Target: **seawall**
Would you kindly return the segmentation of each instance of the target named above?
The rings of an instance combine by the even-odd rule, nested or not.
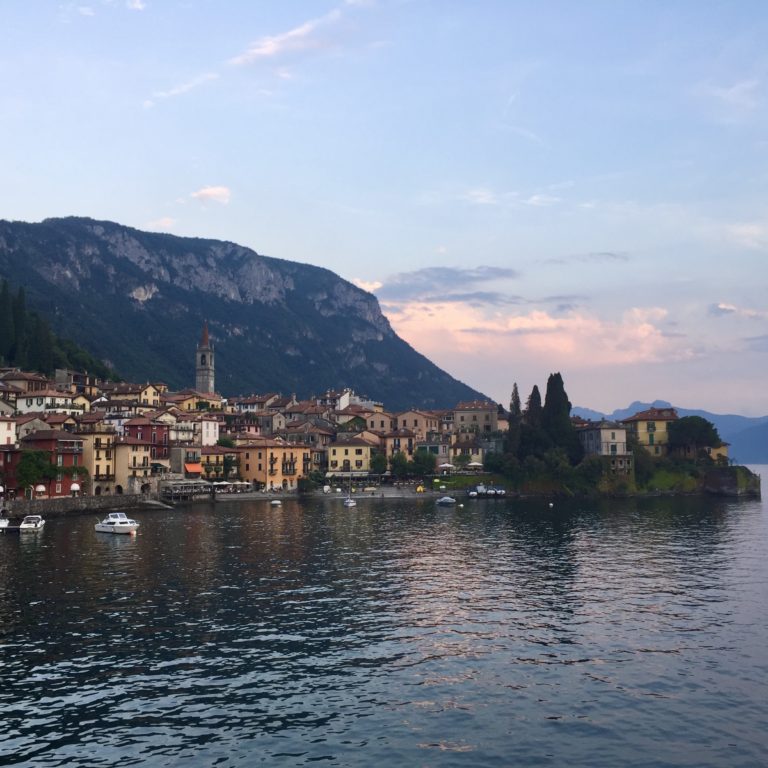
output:
[[[165,506],[145,494],[128,494],[124,495],[69,497],[49,499],[37,499],[33,500],[19,499],[4,502],[3,506],[11,518],[21,518],[27,515],[40,515],[46,518],[78,514],[135,509],[150,506]]]

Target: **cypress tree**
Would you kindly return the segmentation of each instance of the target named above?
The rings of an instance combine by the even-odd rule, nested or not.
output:
[[[526,404],[526,408],[523,417],[524,423],[532,427],[537,428],[542,425],[542,405],[541,396],[537,385],[534,385]]]
[[[521,403],[517,383],[514,382],[510,403],[509,420],[509,425],[504,445],[504,452],[516,456],[519,449],[521,432],[522,414]]]
[[[545,403],[542,412],[542,426],[554,445],[565,450],[572,464],[578,463],[583,456],[583,449],[570,419],[571,405],[564,387],[563,379],[560,373],[553,373],[548,377]]]

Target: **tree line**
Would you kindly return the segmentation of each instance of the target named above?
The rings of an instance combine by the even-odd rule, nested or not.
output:
[[[87,371],[101,378],[114,378],[114,371],[74,343],[55,334],[46,320],[38,313],[27,308],[25,288],[20,287],[14,292],[4,278],[0,284],[0,365],[37,371],[46,375],[53,375],[56,368],[69,368],[81,371]]]

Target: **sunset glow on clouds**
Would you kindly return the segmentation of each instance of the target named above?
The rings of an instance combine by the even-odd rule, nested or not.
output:
[[[666,310],[657,307],[628,309],[618,320],[604,320],[593,314],[574,310],[558,317],[543,310],[532,310],[522,313],[495,313],[491,315],[465,303],[425,304],[415,302],[398,305],[384,304],[383,308],[396,331],[430,357],[439,356],[448,350],[453,357],[461,355],[491,357],[498,361],[499,354],[507,354],[509,360],[524,357],[551,366],[565,366],[572,368],[623,365],[644,362],[656,363],[690,357],[693,353],[682,339],[669,337],[658,325],[667,315]]]

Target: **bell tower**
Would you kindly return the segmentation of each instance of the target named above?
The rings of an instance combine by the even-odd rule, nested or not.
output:
[[[212,393],[215,391],[214,384],[215,368],[214,363],[214,351],[209,339],[208,325],[205,321],[203,327],[201,339],[196,351],[196,379],[195,390],[202,393]]]

